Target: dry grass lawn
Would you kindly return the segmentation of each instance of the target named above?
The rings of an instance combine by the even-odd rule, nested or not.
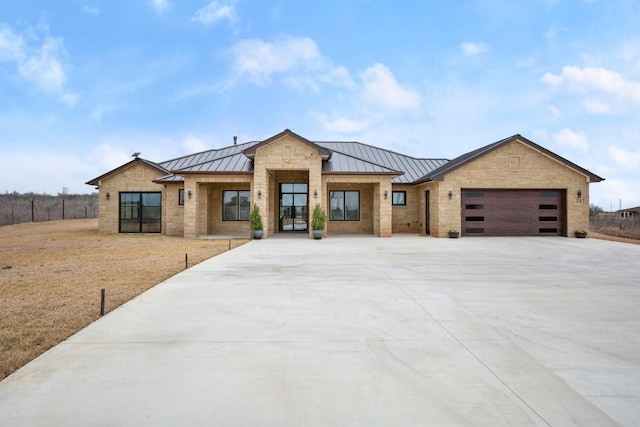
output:
[[[110,311],[132,298],[184,269],[186,253],[190,266],[223,252],[246,243],[247,239],[193,240],[154,234],[131,235],[127,234],[109,235],[99,234],[97,219],[20,224],[0,227],[0,381],[37,356],[97,319],[100,314],[100,292],[104,287],[106,294],[105,312]]]

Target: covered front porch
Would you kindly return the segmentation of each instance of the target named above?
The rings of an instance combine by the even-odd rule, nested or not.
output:
[[[263,185],[257,185],[251,175],[219,176],[189,176],[185,178],[184,225],[184,236],[188,238],[203,236],[250,236],[249,214],[254,204],[258,205],[263,219],[264,238],[277,234],[302,234],[312,238],[311,214],[317,203],[327,212],[328,219],[323,236],[334,234],[367,234],[385,237],[391,236],[391,179],[386,176],[356,176],[322,175],[321,179],[312,179],[308,170],[268,170]]]

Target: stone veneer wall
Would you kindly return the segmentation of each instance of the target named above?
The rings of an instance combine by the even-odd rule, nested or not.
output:
[[[422,204],[424,212],[424,195],[421,199],[419,193],[417,186],[401,185],[392,185],[392,191],[406,191],[406,206],[392,206],[392,233],[420,233],[425,216],[420,216],[420,207]],[[388,197],[392,200],[392,196]]]
[[[207,230],[207,234],[214,235],[236,235],[250,237],[250,231],[249,221],[224,221],[222,216],[223,208],[223,191],[249,191],[251,188],[250,183],[245,183],[232,182],[228,183],[217,183],[209,184],[207,198],[208,198],[209,222]],[[251,207],[254,205],[251,202]]]
[[[499,148],[449,173],[438,186],[438,191],[432,192],[432,212],[438,212],[432,231],[438,236],[446,236],[450,228],[461,229],[461,189],[471,188],[476,189],[566,189],[566,219],[568,236],[573,237],[575,229],[589,229],[589,191],[588,178],[540,152],[519,141],[514,141],[509,144]],[[452,201],[447,198],[449,190],[453,193]],[[577,198],[577,191],[582,191],[582,198]]]
[[[254,160],[254,176],[252,194],[252,198],[259,207],[263,217],[264,237],[268,237],[278,230],[279,215],[275,213],[279,210],[279,204],[277,188],[277,184],[273,176],[283,171],[302,171],[308,174],[309,193],[317,189],[319,202],[323,203],[324,198],[322,192],[322,159],[315,147],[289,135],[284,136],[258,148]],[[262,197],[258,198],[258,192],[262,192]],[[309,227],[309,237],[313,235]]]
[[[119,192],[133,192],[137,191],[144,192],[162,192],[164,189],[164,185],[153,183],[153,180],[165,175],[165,174],[141,161],[137,161],[126,168],[111,176],[104,178],[99,185],[99,233],[119,233]],[[109,200],[105,199],[107,193],[111,194]],[[164,217],[162,225],[164,228]]]
[[[327,228],[328,234],[335,233],[363,233],[372,234],[382,237],[390,237],[392,233],[392,213],[391,198],[392,190],[391,181],[392,177],[387,175],[324,175],[322,184],[329,190],[360,190],[360,221],[328,221]],[[328,206],[329,193],[325,197],[325,202]],[[387,194],[387,199],[383,199],[385,190]]]
[[[184,232],[184,205],[179,205],[179,190],[183,188],[183,183],[169,183],[164,186],[164,192],[162,202],[163,206],[162,207],[163,214],[162,221],[162,233],[173,236],[183,236]],[[185,203],[187,197],[185,193]]]
[[[223,225],[221,220],[222,194],[218,195],[220,201],[217,205],[215,194],[215,189],[250,189],[252,176],[248,174],[224,174],[216,175],[190,174],[185,176],[184,237],[193,238],[202,235],[214,234],[218,232],[216,227],[220,227],[219,232],[224,234],[229,233],[236,234],[236,231],[242,234],[242,224],[238,223],[234,225]],[[187,195],[189,190],[193,193],[190,199]],[[216,222],[218,218],[221,222]]]

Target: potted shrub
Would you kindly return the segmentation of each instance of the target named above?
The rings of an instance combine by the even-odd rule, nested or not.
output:
[[[450,238],[458,238],[459,236],[459,231],[455,229],[450,229],[448,233]]]
[[[578,229],[580,230],[575,230],[575,237],[578,238],[586,238],[587,234],[587,231],[583,229]]]
[[[261,239],[263,232],[263,228],[262,219],[259,208],[256,203],[254,206],[249,216],[250,227],[252,231],[252,239]]]
[[[323,232],[326,222],[327,216],[325,210],[321,208],[319,204],[316,204],[312,214],[312,219],[311,223],[313,235],[313,239],[322,239]]]

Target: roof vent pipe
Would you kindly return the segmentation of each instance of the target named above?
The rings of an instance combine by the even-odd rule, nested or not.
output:
[[[234,145],[238,144],[237,143],[237,136],[233,136]]]

